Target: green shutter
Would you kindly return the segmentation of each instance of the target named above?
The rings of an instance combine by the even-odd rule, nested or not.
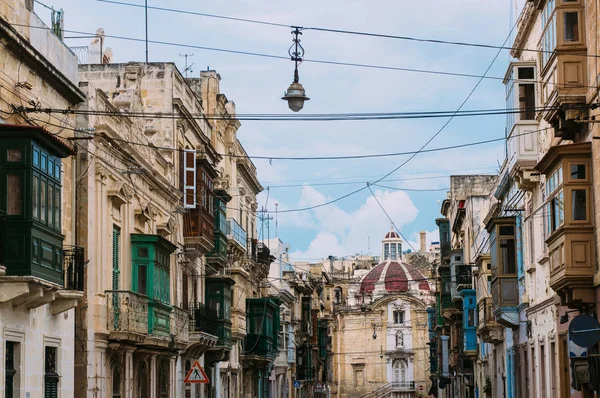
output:
[[[113,252],[112,283],[112,290],[115,291],[119,290],[119,276],[120,272],[119,265],[120,234],[120,230],[115,226],[113,226]],[[116,331],[119,327],[119,319],[120,311],[118,297],[117,293],[113,293],[113,307],[114,317],[113,315],[114,323],[114,327]]]
[[[115,225],[113,228],[113,256],[112,261],[113,265],[112,270],[112,290],[119,290],[119,273],[120,275],[119,263],[120,235],[120,231]]]
[[[58,380],[59,380],[58,376],[53,376],[46,375],[45,377],[44,392],[44,398],[57,398],[58,396]]]

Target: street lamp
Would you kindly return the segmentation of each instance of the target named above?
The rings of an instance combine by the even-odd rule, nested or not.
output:
[[[292,61],[295,63],[294,78],[293,83],[288,88],[284,96],[282,99],[287,101],[290,109],[295,112],[299,111],[304,107],[304,102],[311,98],[306,97],[304,87],[299,83],[298,66],[302,61],[304,54],[304,50],[300,43],[299,35],[302,34],[299,27],[292,27],[295,29],[291,32],[294,36],[292,45],[288,51]]]

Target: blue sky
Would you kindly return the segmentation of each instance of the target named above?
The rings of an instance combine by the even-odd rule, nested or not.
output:
[[[277,1],[270,0],[197,2],[180,0],[164,1],[149,0],[149,5],[305,26],[311,26],[500,45],[506,38],[523,1],[489,0],[438,0],[434,2],[329,0]],[[391,112],[455,110],[476,84],[478,79],[320,64],[305,62],[300,67],[300,80],[311,100],[306,103],[303,113]],[[364,154],[418,150],[448,119],[387,121],[281,122],[244,121],[237,135],[250,155],[283,156],[316,156]],[[381,239],[391,225],[367,189],[335,204],[310,211],[277,215],[279,237],[292,245],[292,260],[310,260],[332,255],[340,256],[369,251],[379,255]],[[354,36],[308,30],[301,36],[306,58],[444,71],[482,75],[495,55],[497,50]],[[386,174],[406,160],[406,156],[374,159],[300,162],[255,160],[262,186],[271,188],[260,195],[259,206],[281,210],[316,205],[350,192]],[[291,113],[280,98],[293,78],[293,63],[289,61],[154,44],[150,44],[150,61],[175,61],[183,71],[184,59],[179,54],[192,53],[193,75],[206,68],[216,69],[222,77],[221,91],[236,104],[238,114]],[[149,10],[149,38],[155,40],[286,56],[291,39],[290,29]],[[386,187],[416,189],[439,189],[449,187],[449,174],[493,173],[502,161],[503,143],[485,145],[419,155],[383,182]],[[144,38],[144,10],[92,0],[43,0],[44,4],[65,10],[65,29],[92,32],[102,27],[107,35]],[[435,220],[439,215],[439,201],[445,198],[445,191],[416,192],[377,187],[374,192],[403,234],[416,246],[420,229],[428,231],[429,240],[437,240]],[[505,128],[504,116],[455,118],[427,148],[433,148],[501,137]],[[504,88],[500,80],[484,80],[463,109],[504,108]],[[144,61],[144,44],[107,38],[105,45],[113,50],[114,62]],[[508,52],[503,50],[488,75],[502,78],[510,61]],[[49,20],[49,11],[36,3],[36,12],[45,20]],[[89,40],[71,39],[66,41],[70,46],[87,45]],[[363,184],[327,185],[322,184],[356,181]],[[276,234],[273,222],[269,228],[271,238]],[[123,0],[142,5],[141,0]],[[276,187],[279,185],[301,185],[294,187]]]

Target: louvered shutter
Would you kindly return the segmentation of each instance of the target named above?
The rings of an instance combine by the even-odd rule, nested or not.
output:
[[[113,227],[113,254],[112,263],[113,267],[112,268],[112,290],[119,290],[119,276],[120,272],[119,265],[119,258],[120,252],[119,254],[120,244],[120,231],[117,227]]]
[[[119,296],[117,292],[119,289],[119,281],[120,269],[119,265],[120,245],[120,230],[115,226],[113,226],[113,254],[112,261],[113,259],[112,276],[112,291],[113,289],[112,297],[113,317],[114,329],[119,330],[120,315],[119,306]]]
[[[196,198],[196,173],[195,150],[189,150],[187,149],[183,151],[184,159],[184,208],[195,208],[197,203]]]
[[[59,377],[56,375],[46,375],[45,377],[44,390],[44,398],[57,398],[58,396],[58,385]]]

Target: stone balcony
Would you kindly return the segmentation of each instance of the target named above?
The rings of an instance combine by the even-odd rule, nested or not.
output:
[[[52,315],[57,315],[76,307],[83,296],[84,283],[84,253],[81,247],[70,247],[63,250],[63,276],[64,280],[61,285],[33,275],[7,275],[6,268],[0,264],[0,303],[12,303],[13,307],[19,307],[32,310],[48,304]]]

